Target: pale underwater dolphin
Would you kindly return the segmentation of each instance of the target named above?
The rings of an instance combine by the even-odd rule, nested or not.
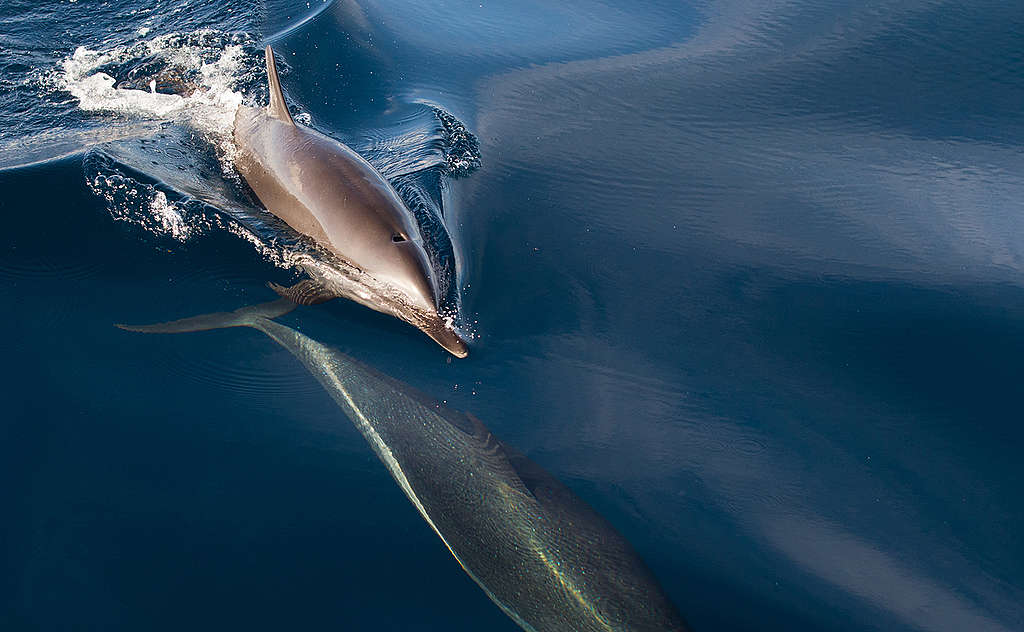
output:
[[[154,325],[120,327],[139,332],[170,333],[245,326],[263,331],[301,361],[359,429],[411,502],[473,580],[517,625],[530,632],[680,632],[688,629],[681,616],[628,542],[585,502],[538,465],[494,437],[478,419],[446,407],[402,383],[271,319],[295,308],[287,298],[275,302]]]
[[[305,305],[337,297],[350,298],[373,309],[390,314],[421,329],[456,357],[468,356],[468,347],[437,309],[438,292],[415,219],[393,187],[372,165],[343,143],[293,122],[282,92],[271,46],[265,49],[270,98],[268,108],[239,107],[235,116],[233,136],[236,147],[235,167],[264,206],[297,231],[309,237],[353,268],[342,270],[348,277],[343,285],[316,278],[317,284],[304,284],[305,292],[271,286],[281,294]]]

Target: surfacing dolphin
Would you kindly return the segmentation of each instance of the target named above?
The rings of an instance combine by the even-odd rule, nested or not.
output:
[[[303,284],[303,290],[271,286],[282,295],[306,305],[342,296],[415,325],[458,358],[468,356],[468,347],[438,310],[438,291],[415,219],[393,187],[372,165],[343,143],[294,122],[288,110],[279,81],[272,48],[265,49],[270,98],[268,108],[239,107],[235,117],[233,136],[236,147],[235,167],[264,206],[297,231],[309,237],[347,264],[339,271],[344,281],[316,279],[314,284]]]
[[[525,630],[533,632],[681,632],[689,628],[630,544],[598,514],[545,470],[493,436],[478,419],[446,407],[414,389],[273,320],[295,307],[287,298],[270,303],[154,325],[119,327],[138,332],[171,333],[246,326],[262,331],[298,358],[321,384],[361,432],[414,506],[446,545],[463,569],[506,614]]]

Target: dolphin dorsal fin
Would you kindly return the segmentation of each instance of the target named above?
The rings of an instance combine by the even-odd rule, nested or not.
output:
[[[267,108],[267,112],[269,116],[280,120],[294,126],[294,122],[288,110],[287,104],[284,98],[279,79],[272,47],[268,45],[265,50],[269,92],[269,104]]]

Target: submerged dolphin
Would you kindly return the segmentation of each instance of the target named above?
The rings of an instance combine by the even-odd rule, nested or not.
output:
[[[265,207],[297,231],[311,238],[353,268],[344,271],[349,277],[345,286],[320,281],[318,285],[307,284],[305,293],[273,286],[282,295],[306,304],[343,296],[413,324],[457,357],[466,357],[468,348],[437,309],[438,293],[414,218],[390,183],[370,164],[345,144],[293,122],[282,92],[271,47],[265,50],[270,97],[268,108],[239,107],[235,117],[233,136],[236,147],[235,167]]]
[[[465,571],[504,612],[525,630],[534,632],[687,631],[686,623],[628,542],[587,504],[538,465],[494,437],[479,420],[442,405],[401,383],[272,319],[295,307],[285,298],[271,303],[154,325],[120,327],[139,332],[170,333],[243,326],[260,329],[299,359],[355,424],[413,504]]]

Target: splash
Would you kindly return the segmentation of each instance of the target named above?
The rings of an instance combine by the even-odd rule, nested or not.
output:
[[[451,177],[463,177],[469,175],[481,166],[481,157],[479,151],[479,142],[475,135],[469,132],[463,123],[454,116],[439,106],[432,106],[434,113],[441,127],[441,138],[443,139],[444,155],[446,167],[445,174]]]
[[[52,89],[70,94],[83,112],[115,114],[113,124],[130,124],[142,133],[105,143],[88,153],[84,164],[88,188],[105,201],[112,218],[181,243],[204,233],[214,225],[224,226],[225,218],[204,208],[204,202],[223,210],[246,207],[248,200],[237,192],[238,180],[233,168],[234,145],[231,136],[235,111],[243,102],[243,91],[260,76],[262,60],[251,36],[206,30],[171,34],[99,51],[82,46],[60,63],[47,80]]]
[[[154,185],[140,181],[122,172],[97,154],[90,154],[85,163],[87,185],[93,193],[105,201],[113,219],[140,228],[150,234],[170,239],[182,243],[223,223],[215,216],[206,214],[195,204],[184,201],[172,201],[165,192],[160,190]]]
[[[235,111],[243,101],[241,86],[259,72],[260,61],[251,36],[243,34],[226,34],[213,31],[200,31],[195,33],[162,35],[148,40],[103,51],[80,47],[60,64],[59,68],[50,78],[51,84],[77,98],[80,110],[92,112],[111,112],[136,119],[170,121],[186,125],[202,133],[225,154],[230,154],[232,147],[230,140]]]

